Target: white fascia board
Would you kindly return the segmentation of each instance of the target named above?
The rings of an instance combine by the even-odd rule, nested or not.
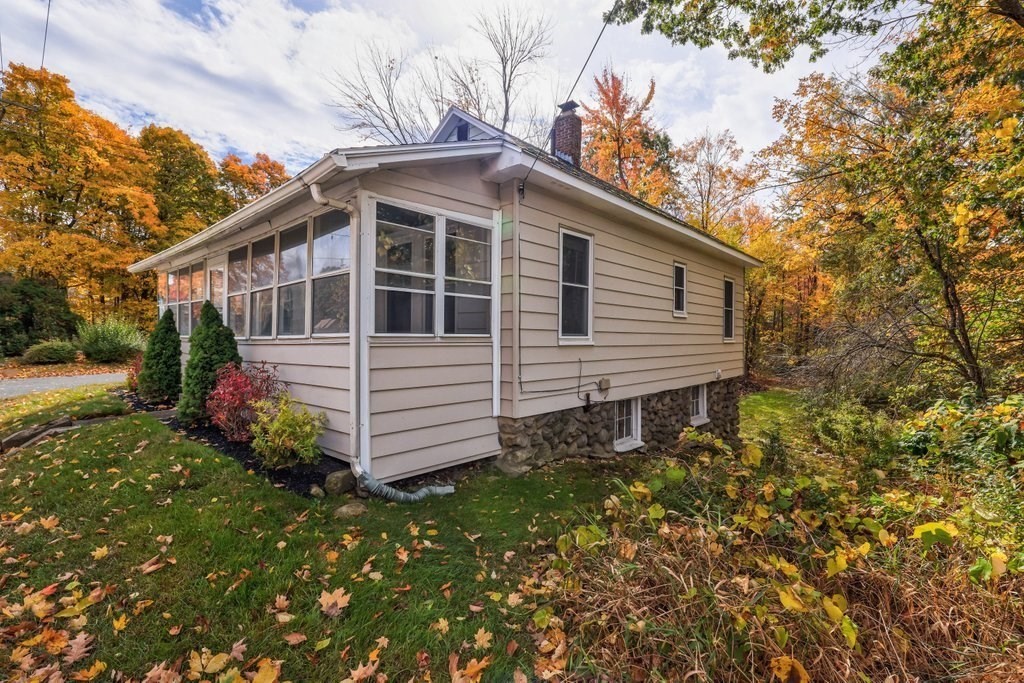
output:
[[[525,154],[516,146],[507,144],[500,154],[484,163],[482,175],[485,180],[501,183],[514,178],[521,178],[528,173],[545,177],[620,209],[627,211],[643,219],[657,224],[677,234],[686,241],[699,244],[704,250],[714,252],[726,260],[748,267],[758,267],[762,265],[761,261],[727,245],[696,229],[670,219],[654,211],[648,210],[602,189],[554,166],[541,159]]]
[[[256,215],[288,201],[302,193],[308,192],[308,185],[322,180],[343,166],[344,159],[331,154],[322,158],[270,192],[207,228],[161,252],[129,266],[128,271],[132,273],[144,272],[170,260],[177,255],[195,248],[240,225],[252,220]]]

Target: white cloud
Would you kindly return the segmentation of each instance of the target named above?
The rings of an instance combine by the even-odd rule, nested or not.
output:
[[[86,105],[134,130],[151,121],[183,129],[218,156],[234,150],[247,155],[262,150],[286,162],[294,172],[332,148],[359,143],[352,135],[339,131],[327,76],[350,65],[360,45],[371,39],[412,53],[432,45],[470,55],[482,55],[486,46],[471,27],[473,16],[495,4],[486,0],[465,0],[454,6],[446,0],[377,0],[371,3],[324,0],[308,10],[309,0],[63,0],[53,3],[46,65],[67,76]],[[721,50],[673,46],[661,35],[641,36],[638,26],[609,26],[573,97],[588,99],[594,74],[607,64],[628,72],[637,87],[653,76],[659,85],[654,103],[656,119],[679,141],[707,129],[731,128],[745,149],[753,150],[769,143],[779,131],[770,117],[773,97],[790,95],[800,76],[815,70],[801,61],[770,77],[741,62],[730,62]],[[552,19],[554,43],[548,62],[531,79],[529,97],[547,106],[561,99],[576,76],[599,29],[607,1],[569,0],[559,3],[526,0],[516,4],[546,11]],[[5,59],[38,65],[46,6],[41,0],[4,0],[3,43]],[[842,68],[853,59],[840,54],[823,66]]]

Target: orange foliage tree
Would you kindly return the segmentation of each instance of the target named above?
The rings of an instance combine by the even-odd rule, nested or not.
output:
[[[668,209],[674,206],[677,194],[676,168],[678,153],[667,134],[656,126],[651,119],[650,109],[655,92],[655,82],[651,80],[646,94],[639,99],[630,92],[628,79],[605,67],[600,76],[594,78],[596,103],[592,106],[584,105],[582,165],[585,170],[648,203]]]
[[[220,162],[220,175],[221,185],[227,196],[232,210],[236,210],[256,199],[288,180],[289,176],[283,164],[272,159],[266,153],[257,153],[252,163],[246,164],[236,154],[229,154]]]

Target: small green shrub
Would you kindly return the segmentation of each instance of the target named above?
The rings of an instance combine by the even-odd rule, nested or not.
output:
[[[291,467],[298,463],[311,464],[317,462],[320,456],[317,440],[324,430],[327,416],[323,413],[312,413],[304,406],[295,402],[284,392],[275,399],[258,401],[253,404],[256,411],[256,419],[251,428],[253,438],[251,447],[269,469]]]
[[[861,404],[853,402],[844,402],[833,408],[819,409],[813,427],[816,438],[827,449],[840,456],[877,457],[892,453],[895,428],[893,424],[884,414],[873,412]]]
[[[63,341],[44,341],[36,344],[27,349],[22,356],[22,362],[29,364],[46,364],[69,363],[74,362],[77,357],[77,350],[73,344]]]
[[[149,338],[138,377],[138,391],[143,398],[153,402],[176,401],[181,392],[181,342],[172,310],[168,308],[161,317]]]
[[[242,360],[237,349],[237,345],[233,331],[223,324],[220,313],[208,300],[202,307],[199,326],[193,331],[190,340],[189,358],[185,370],[182,383],[182,395],[177,407],[177,418],[184,423],[191,423],[206,416],[206,405],[208,397],[215,386],[218,369],[229,363],[241,364]]]
[[[110,317],[95,323],[84,323],[78,326],[78,345],[89,360],[102,363],[121,363],[130,359],[143,350],[145,345],[145,337],[132,322],[117,317]]]

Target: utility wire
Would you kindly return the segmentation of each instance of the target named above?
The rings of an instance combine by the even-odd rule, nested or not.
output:
[[[604,33],[611,21],[611,18],[619,4],[620,0],[616,0],[612,8],[607,14],[600,30],[573,84],[563,102],[571,101],[572,95],[579,83]],[[540,156],[535,156],[533,161],[527,173],[524,177],[520,184],[520,193],[525,192],[525,184],[533,170]],[[548,138],[550,138],[554,131],[554,122],[548,131]]]
[[[52,0],[47,0],[47,8],[42,47],[42,52],[41,56],[40,69],[42,71],[44,67],[46,50],[48,35],[48,30]]]

